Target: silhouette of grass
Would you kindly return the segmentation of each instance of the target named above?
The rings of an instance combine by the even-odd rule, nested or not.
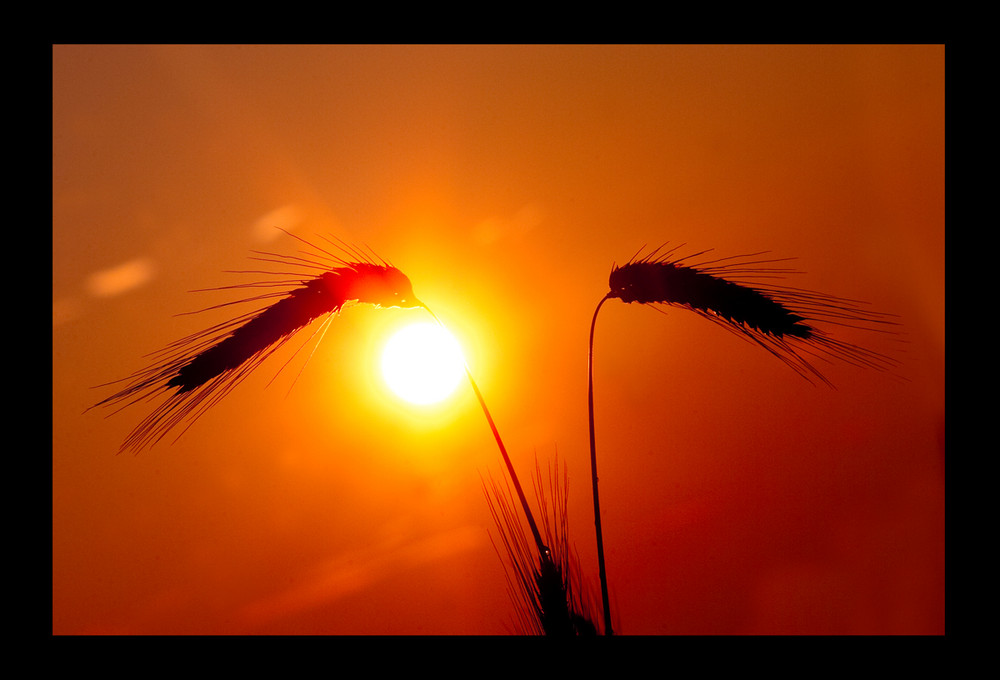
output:
[[[569,543],[568,515],[566,490],[568,486],[564,470],[561,482],[558,473],[558,460],[549,471],[549,496],[545,493],[541,470],[536,462],[534,484],[536,499],[540,507],[545,541],[552,548],[536,556],[528,542],[520,519],[515,510],[509,485],[501,486],[491,478],[488,486],[484,480],[484,492],[506,554],[506,561],[494,540],[494,546],[505,567],[509,594],[514,605],[516,633],[555,636],[591,636],[599,634],[583,582],[579,560]]]
[[[410,281],[400,270],[369,252],[326,239],[336,252],[289,234],[310,248],[294,256],[257,252],[253,259],[281,265],[283,270],[244,272],[281,278],[225,287],[229,289],[266,289],[263,293],[209,308],[216,309],[243,303],[275,301],[177,341],[155,354],[152,365],[112,384],[126,383],[119,391],[94,406],[116,406],[114,413],[135,404],[167,395],[126,438],[120,449],[138,452],[160,441],[168,433],[183,424],[179,436],[287,341],[322,317],[323,322],[311,336],[325,332],[331,320],[353,301],[383,307],[422,307],[441,323],[428,306],[415,297]],[[897,324],[890,315],[869,311],[861,302],[774,284],[774,280],[796,272],[771,265],[787,260],[759,259],[763,253],[690,262],[708,251],[670,260],[679,247],[660,254],[661,248],[611,269],[608,293],[599,301],[591,322],[588,358],[588,397],[591,470],[604,634],[613,635],[604,554],[597,472],[593,372],[594,339],[598,312],[608,300],[688,309],[766,350],[808,381],[833,385],[815,366],[815,360],[838,361],[887,372],[899,364],[895,359],[836,338],[823,324],[888,332]],[[537,461],[534,482],[543,525],[539,528],[485,399],[466,364],[465,371],[504,461],[509,481],[502,487],[494,481],[483,487],[509,561],[508,584],[517,611],[519,631],[555,635],[586,635],[598,632],[582,589],[579,564],[568,543],[565,472],[560,484],[557,461],[546,494]],[[534,551],[522,529],[522,518],[530,529]],[[524,514],[519,516],[512,501],[515,494]]]
[[[297,256],[258,252],[251,259],[279,264],[293,271],[235,272],[271,275],[284,278],[227,286],[222,289],[273,289],[266,293],[209,307],[205,311],[246,303],[277,299],[273,303],[181,339],[152,355],[154,363],[125,379],[99,386],[127,383],[121,390],[93,406],[117,406],[116,413],[127,407],[166,394],[170,395],[141,421],[121,445],[120,451],[132,450],[136,453],[156,443],[169,432],[187,421],[178,438],[203,414],[222,399],[275,351],[319,318],[326,317],[318,331],[324,331],[331,320],[350,302],[366,303],[381,307],[426,307],[414,295],[410,281],[399,269],[358,249],[330,241],[348,260],[298,236],[284,232],[310,247],[310,251]]]
[[[564,500],[561,509],[562,524],[554,526],[548,521],[543,494],[539,493],[540,476],[536,473],[536,495],[542,507],[544,538],[539,528],[497,427],[478,386],[466,364],[466,374],[500,451],[511,484],[521,506],[538,554],[537,561],[533,558],[516,513],[507,498],[511,497],[509,485],[505,497],[494,483],[492,489],[498,505],[490,504],[491,511],[503,537],[519,588],[513,590],[520,593],[514,600],[523,632],[550,635],[586,634],[593,626],[579,611],[579,604],[573,599],[568,578],[571,573],[566,542],[568,533],[563,531],[566,514]],[[438,322],[442,323],[431,310],[426,308]],[[557,546],[555,554],[550,546]],[[565,496],[553,494],[557,499]],[[510,576],[508,572],[508,584],[510,588]]]
[[[866,303],[767,282],[801,272],[768,266],[792,259],[757,259],[766,252],[689,262],[711,251],[702,251],[673,260],[669,259],[682,245],[660,254],[658,249],[637,260],[638,255],[621,267],[612,267],[607,298],[655,306],[667,305],[688,309],[768,351],[810,382],[818,380],[832,387],[832,383],[814,366],[815,359],[838,360],[861,367],[885,371],[897,366],[899,362],[890,357],[838,339],[816,324],[838,325],[871,331],[892,332],[896,316],[867,310]]]
[[[598,303],[591,323],[588,358],[588,398],[592,485],[598,560],[606,634],[612,634],[599,499],[594,414],[593,363],[595,329],[598,313],[605,302],[613,299],[657,307],[663,305],[687,309],[766,350],[808,381],[834,386],[815,366],[814,360],[838,360],[860,367],[888,371],[899,365],[895,359],[837,338],[816,324],[824,324],[891,333],[895,316],[868,310],[862,302],[774,284],[775,280],[798,271],[770,266],[790,259],[759,259],[765,252],[691,262],[711,251],[707,250],[670,260],[682,245],[661,253],[663,246],[641,257],[642,248],[626,265],[613,267],[609,277],[609,291]]]

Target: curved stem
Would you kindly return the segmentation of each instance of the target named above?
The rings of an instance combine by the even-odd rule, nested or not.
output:
[[[597,551],[598,557],[605,630],[606,635],[613,635],[609,601],[603,543],[599,498],[594,415],[593,358],[594,336],[598,312],[605,301],[611,297],[610,292],[598,304],[593,317],[590,332],[590,339],[588,357],[588,397],[590,449]]]

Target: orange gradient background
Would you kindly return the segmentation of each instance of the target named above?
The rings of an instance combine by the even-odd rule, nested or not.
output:
[[[293,253],[299,246],[275,225],[308,238],[325,233],[372,248],[408,274],[417,293],[457,336],[525,485],[534,467],[557,460],[569,469],[569,527],[588,582],[597,587],[587,429],[587,339],[593,310],[607,289],[607,273],[645,244],[680,243],[729,255],[765,250],[798,258],[794,285],[865,301],[904,319],[903,381],[841,364],[824,368],[839,389],[812,386],[769,355],[690,313],[611,302],[600,311],[596,347],[596,419],[607,568],[617,629],[625,634],[942,633],[944,629],[944,52],[943,46],[55,46],[53,52],[53,629],[56,634],[249,633],[382,634],[502,634],[511,631],[512,609],[482,483],[504,475],[496,446],[468,384],[437,408],[416,408],[391,395],[378,373],[379,348],[398,326],[428,318],[421,310],[350,308],[334,321],[315,355],[276,355],[174,444],[116,456],[119,444],[147,410],[83,411],[111,391],[92,388],[146,366],[144,356],[227,315],[177,315],[231,299],[226,292],[188,292],[249,280],[224,270],[248,269],[251,249]],[[892,338],[845,333],[845,339],[895,353]]]

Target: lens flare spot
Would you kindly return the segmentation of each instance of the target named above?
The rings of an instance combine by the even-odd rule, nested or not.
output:
[[[412,403],[422,405],[439,402],[451,394],[460,380],[464,371],[464,358],[458,342],[445,328],[433,323],[418,323],[404,327],[392,336],[383,349],[381,365],[383,376],[390,389],[401,398]]]

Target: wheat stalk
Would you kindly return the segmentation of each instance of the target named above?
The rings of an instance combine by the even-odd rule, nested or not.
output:
[[[626,265],[613,267],[609,277],[609,291],[597,305],[591,322],[588,357],[588,398],[591,465],[597,549],[606,634],[612,633],[600,511],[594,418],[593,355],[597,316],[604,303],[612,299],[652,306],[667,305],[690,310],[768,351],[808,381],[834,386],[815,366],[814,359],[843,361],[856,366],[888,371],[899,365],[895,359],[837,338],[817,324],[839,325],[871,331],[892,332],[890,327],[899,325],[892,315],[871,311],[861,302],[805,290],[777,285],[772,281],[797,272],[776,265],[789,259],[760,259],[766,252],[731,257],[696,260],[711,251],[703,251],[671,260],[682,245],[663,252],[662,246],[641,257],[642,248]]]

